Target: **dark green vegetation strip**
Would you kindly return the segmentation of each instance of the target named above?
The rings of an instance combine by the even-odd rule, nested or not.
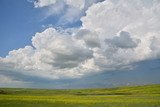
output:
[[[123,87],[112,88],[94,89],[85,89],[65,90],[57,90],[37,89],[17,89],[1,88],[0,91],[0,107],[160,107],[160,85],[145,85],[147,86],[143,86]]]

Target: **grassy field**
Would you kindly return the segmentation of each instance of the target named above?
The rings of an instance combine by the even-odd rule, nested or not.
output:
[[[85,89],[65,90],[57,90],[37,89],[18,89],[0,88],[0,107],[160,107],[160,85],[146,85],[144,86],[123,87],[112,88],[92,89]]]

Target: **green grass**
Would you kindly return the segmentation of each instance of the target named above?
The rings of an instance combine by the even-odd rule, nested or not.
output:
[[[160,107],[160,85],[146,85],[144,86],[123,87],[112,88],[88,89],[63,90],[57,90],[37,89],[21,89],[1,88],[0,91],[0,107]]]

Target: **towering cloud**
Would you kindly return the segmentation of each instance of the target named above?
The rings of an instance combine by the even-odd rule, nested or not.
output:
[[[106,44],[103,45],[104,48],[106,48],[106,56],[111,55],[115,57],[114,59],[122,59],[120,60],[126,59],[123,61],[128,62],[126,61],[132,62],[137,61],[144,60],[148,58],[153,58],[153,53],[156,53],[157,59],[158,57],[157,52],[152,52],[156,50],[151,49],[154,39],[152,38],[157,38],[158,40],[160,33],[158,29],[160,26],[159,22],[160,16],[159,12],[160,8],[160,1],[158,0],[151,1],[141,0],[133,0],[135,1],[130,0],[126,1],[122,0],[117,1],[115,0],[106,0],[106,1],[99,3],[95,4],[88,9],[86,13],[87,15],[82,18],[81,19],[83,23],[82,24],[84,29],[87,29],[91,31],[97,32],[97,33],[101,39],[102,42],[106,40]],[[156,49],[159,50],[159,48],[157,45]]]
[[[76,76],[83,75],[83,72],[86,72],[82,66],[93,57],[93,51],[87,47],[84,41],[82,40],[77,39],[69,35],[64,35],[59,33],[53,28],[49,28],[44,31],[44,32],[40,33],[36,33],[36,35],[32,38],[32,42],[33,46],[27,46],[23,48],[9,52],[9,55],[5,57],[7,58],[2,58],[0,59],[1,63],[1,69],[5,70],[10,69],[27,74],[32,75],[36,75],[49,78],[58,78],[62,76],[63,77],[72,77]]]
[[[155,59],[160,59],[160,32],[159,30],[160,26],[159,22],[160,22],[160,0],[148,0],[150,1],[142,0],[107,0],[93,5],[86,11],[86,16],[81,18],[82,23],[82,27],[77,31],[73,32],[73,36],[68,33],[63,33],[58,31],[53,28],[48,28],[42,32],[35,34],[32,39],[32,46],[26,46],[25,48],[21,48],[17,50],[10,51],[8,55],[4,58],[0,58],[0,70],[9,70],[9,71],[22,73],[26,75],[38,76],[39,77],[55,79],[66,78],[78,78],[91,73],[105,72],[110,71],[118,70],[133,69],[132,64],[136,62],[154,58]],[[86,1],[80,1],[75,2],[72,0],[62,1],[68,4],[73,8],[78,8],[79,11],[87,5]],[[47,1],[43,2],[40,0],[37,2],[35,2],[35,7],[41,7],[51,5],[56,3],[59,1]],[[91,4],[97,0],[93,0],[93,2],[87,4]],[[71,13],[66,13],[66,17],[68,15]]]

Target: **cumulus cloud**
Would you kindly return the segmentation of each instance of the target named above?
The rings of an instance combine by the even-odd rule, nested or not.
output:
[[[102,42],[103,41],[107,41],[107,44],[113,44],[109,46],[104,43],[102,47],[106,49],[106,55],[110,58],[115,57],[112,59],[119,59],[123,61],[123,60],[127,62],[133,62],[147,59],[153,57],[153,49],[150,48],[151,40],[151,38],[155,37],[157,38],[160,33],[158,29],[160,26],[159,22],[160,16],[158,12],[160,9],[160,3],[158,0],[152,1],[139,0],[131,1],[132,0],[127,1],[121,0],[117,1],[113,0],[106,0],[106,1],[99,3],[95,4],[88,9],[85,16],[81,18],[83,28],[92,31],[97,32]],[[129,33],[121,34],[117,36],[118,35],[115,35],[122,31],[128,32]],[[158,46],[157,48],[156,46],[157,50],[159,50]],[[135,47],[131,49],[130,50],[131,47]],[[130,43],[128,42],[126,41],[130,41]],[[113,46],[113,45],[117,47],[113,47]]]
[[[26,46],[25,48],[21,48],[17,50],[10,51],[7,57],[5,58],[1,58],[0,60],[1,70],[13,70],[17,72],[23,73],[31,75],[40,76],[50,78],[58,78],[62,76],[63,77],[72,77],[82,75],[86,72],[87,66],[84,65],[91,65],[88,63],[92,63],[91,59],[93,58],[93,51],[87,47],[84,41],[68,35],[64,35],[60,33],[59,33],[53,28],[49,28],[47,29],[41,33],[36,33],[36,34],[32,39],[32,43],[33,47],[31,46]]]
[[[75,36],[79,39],[81,39],[85,41],[86,45],[88,45],[90,47],[100,47],[101,43],[100,45],[100,41],[98,35],[97,36],[96,32],[92,32],[88,30],[84,29],[80,29],[82,30],[79,30]]]
[[[74,39],[74,38],[61,35],[62,34],[58,34],[55,29],[50,28],[41,33],[37,33],[35,37],[33,37],[32,42],[33,46],[38,50],[43,51],[45,51],[49,53],[47,54],[44,53],[43,55],[45,56],[41,56],[41,58],[42,62],[49,63],[53,64],[54,67],[63,68],[70,68],[78,66],[78,64],[82,62],[87,59],[92,57],[92,51],[88,49],[87,48],[84,43],[83,41]],[[47,59],[45,58],[50,57]]]
[[[111,39],[107,39],[105,40],[108,45],[112,45],[119,48],[133,48],[137,47],[140,41],[139,39],[135,39],[131,38],[129,33],[124,31],[121,31],[119,35],[117,36],[115,36]]]
[[[160,34],[159,30],[160,26],[159,22],[160,20],[160,4],[159,0],[150,1],[142,0],[130,0],[126,1],[122,0],[107,0],[93,5],[87,10],[86,15],[81,19],[82,23],[81,29],[75,30],[71,33],[58,31],[51,27],[46,29],[42,32],[35,34],[32,39],[32,46],[26,46],[26,47],[11,51],[9,53],[5,58],[0,58],[0,70],[9,70],[15,72],[22,73],[26,75],[38,76],[39,77],[54,79],[65,78],[78,78],[88,74],[93,73],[108,71],[122,70],[129,69],[133,69],[132,63],[154,58],[159,60],[160,56],[160,48],[159,46],[160,40],[159,36]],[[74,6],[74,8],[79,8],[84,6],[76,7],[77,5]],[[86,5],[86,0],[85,2],[84,9]]]

